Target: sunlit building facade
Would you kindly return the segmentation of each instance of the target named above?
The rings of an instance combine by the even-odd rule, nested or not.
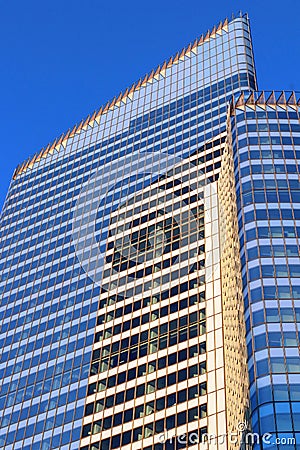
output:
[[[300,296],[300,268],[299,247],[300,225],[300,141],[299,94],[292,92],[244,92],[232,105],[228,135],[231,135],[231,157],[234,168],[234,173],[239,232],[242,277],[248,357],[252,425],[253,431],[262,436],[267,433],[271,434],[264,447],[272,444],[272,448],[300,448],[300,360],[299,356]]]
[[[299,172],[297,151],[299,126],[296,94],[258,93],[248,17],[242,15],[222,22],[21,165],[15,171],[1,216],[1,386],[0,399],[1,419],[0,448],[13,449],[151,450],[205,447],[222,449],[249,447],[244,437],[248,429],[259,435],[272,432],[272,438],[293,438],[289,445],[294,449],[299,417],[299,346],[297,326],[300,297],[297,215]],[[260,438],[256,448],[267,445]]]

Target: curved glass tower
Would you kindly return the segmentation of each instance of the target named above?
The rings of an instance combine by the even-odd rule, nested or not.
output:
[[[299,346],[300,296],[300,270],[299,247],[300,223],[300,185],[299,181],[300,159],[300,133],[299,110],[297,103],[299,96],[293,92],[250,92],[241,95],[233,105],[231,119],[232,147],[239,228],[240,249],[245,307],[246,338],[247,342],[253,431],[261,436],[265,433],[273,434],[269,441],[277,448],[295,448],[295,437],[299,446],[300,421],[300,369]]]

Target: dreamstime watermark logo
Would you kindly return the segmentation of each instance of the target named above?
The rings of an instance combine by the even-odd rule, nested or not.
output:
[[[251,448],[255,444],[272,445],[270,446],[279,445],[295,445],[296,442],[294,437],[278,437],[271,433],[265,433],[262,435],[250,431],[246,422],[240,422],[234,431],[230,431],[227,433],[218,435],[211,433],[204,433],[192,432],[188,434],[176,435],[174,431],[172,433],[166,430],[158,436],[158,442],[163,444],[168,442],[173,445],[175,441],[182,445],[187,444],[191,445],[200,444],[204,447],[208,445],[213,446],[218,446],[227,442],[234,445],[246,445],[246,448]]]
[[[73,216],[72,238],[77,257],[82,267],[89,277],[97,285],[102,285],[103,272],[106,260],[106,246],[109,235],[116,235],[119,223],[111,224],[110,219],[113,212],[127,202],[134,201],[134,197],[139,190],[144,190],[141,186],[141,181],[147,181],[149,185],[163,175],[167,175],[172,170],[170,180],[180,176],[175,176],[174,168],[183,164],[188,160],[165,152],[151,152],[145,151],[136,156],[128,155],[106,164],[96,171],[85,184],[80,193],[74,209]],[[137,254],[140,250],[137,245],[135,261],[129,261],[135,265],[145,262],[149,264],[148,260],[153,259],[153,255],[162,256],[157,253],[158,241],[162,253],[167,245],[165,231],[163,227],[154,231],[148,240],[148,254],[143,253]],[[191,207],[186,208],[184,213],[181,208],[177,211],[173,211],[171,207],[163,203],[156,206],[163,214],[171,216],[174,225],[180,229],[180,237],[184,236],[182,229],[182,223],[189,223],[189,229],[197,229],[198,223],[197,218],[193,215]],[[201,176],[201,184],[198,180],[202,173],[198,170],[198,177],[188,185],[190,196],[198,194],[210,182]],[[123,240],[123,244],[116,249],[124,260],[130,259],[130,236],[126,235]],[[180,277],[188,274],[192,266],[197,263],[197,254],[181,268]],[[206,216],[210,215],[211,205],[206,203],[206,196],[204,196],[204,207],[206,211]],[[118,274],[118,269],[111,268]],[[180,252],[177,258],[179,260]]]

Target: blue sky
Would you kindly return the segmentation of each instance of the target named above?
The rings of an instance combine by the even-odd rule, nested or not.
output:
[[[116,0],[112,2],[101,0],[52,0],[48,2],[33,0],[1,2],[0,11],[0,36],[1,58],[0,83],[1,88],[0,207],[4,200],[11,176],[16,165],[37,151],[114,96],[200,35],[236,11],[248,12],[251,20],[255,59],[260,89],[291,89],[300,90],[300,61],[299,57],[300,29],[299,24],[300,2],[293,0],[280,1],[276,0],[238,0],[227,1],[221,0],[205,1],[153,0],[149,2]]]

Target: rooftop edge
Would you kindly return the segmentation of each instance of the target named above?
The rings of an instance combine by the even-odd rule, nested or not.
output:
[[[67,141],[82,131],[94,126],[95,122],[99,125],[100,121],[100,117],[116,107],[120,107],[122,103],[126,104],[127,101],[131,101],[134,93],[140,89],[153,81],[165,76],[166,69],[182,60],[186,57],[190,57],[191,52],[196,54],[196,48],[212,38],[216,38],[216,35],[221,35],[224,31],[228,33],[228,24],[237,18],[248,18],[248,14],[240,12],[237,16],[233,14],[231,19],[226,18],[223,22],[209,30],[180,51],[157,67],[129,87],[104,105],[87,117],[52,142],[31,157],[28,158],[22,163],[17,166],[13,174],[14,180],[21,174],[33,168],[41,159],[45,159],[47,156],[60,151],[62,147],[66,149]]]

